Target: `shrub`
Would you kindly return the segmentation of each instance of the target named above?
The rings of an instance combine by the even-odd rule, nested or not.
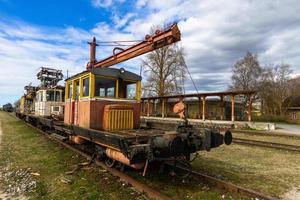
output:
[[[253,116],[253,121],[262,122],[287,122],[286,118],[285,116],[275,115],[269,115],[265,114],[267,115],[255,116]]]

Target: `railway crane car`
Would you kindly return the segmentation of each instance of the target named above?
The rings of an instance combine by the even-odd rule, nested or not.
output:
[[[20,98],[18,103],[16,107],[16,116],[22,119],[25,119],[26,116],[34,114],[35,110],[34,103],[35,105],[36,90],[37,92],[38,87],[33,87],[35,86],[27,85],[29,86],[25,86],[24,89],[26,91],[24,95]]]
[[[218,131],[209,129],[198,129],[188,124],[187,120],[183,120],[183,123],[179,124],[177,130],[173,132],[169,132],[149,128],[143,129],[141,125],[140,117],[141,113],[141,83],[142,77],[123,68],[118,69],[109,67],[114,65],[154,50],[180,41],[181,35],[177,25],[173,25],[163,30],[158,30],[152,35],[147,35],[144,40],[126,49],[116,48],[113,51],[113,55],[105,59],[98,61],[96,59],[96,37],[90,43],[90,59],[85,70],[66,79],[65,82],[64,115],[63,120],[58,120],[44,116],[38,116],[37,109],[34,115],[29,115],[29,122],[40,127],[44,130],[63,139],[67,139],[79,144],[86,143],[92,143],[95,148],[95,154],[99,160],[105,160],[106,165],[111,167],[118,162],[136,169],[144,169],[145,173],[149,162],[158,161],[182,160],[189,162],[192,154],[198,151],[207,150],[218,147],[224,143],[231,144],[231,132],[227,131],[225,136]],[[176,108],[176,113],[180,113],[180,116],[184,118],[184,109],[177,108],[184,108],[183,103],[180,101]]]
[[[58,85],[58,82],[63,79],[63,75],[61,70],[60,70],[49,68],[42,67],[37,76],[41,83],[39,88],[37,92],[36,91],[35,110],[35,116],[38,116],[47,118],[51,118],[53,117],[63,119],[64,101],[64,87]]]

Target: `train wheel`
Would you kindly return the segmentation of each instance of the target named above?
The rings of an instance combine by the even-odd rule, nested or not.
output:
[[[105,148],[104,148],[100,146],[96,145],[95,148],[96,153],[97,157],[98,160],[103,161],[107,158],[106,154],[105,153]]]
[[[107,158],[105,161],[106,166],[110,168],[114,167],[116,163],[116,161],[110,158]]]

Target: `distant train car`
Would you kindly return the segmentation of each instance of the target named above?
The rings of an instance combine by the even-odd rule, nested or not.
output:
[[[13,108],[12,104],[8,103],[4,105],[3,106],[3,111],[9,112],[13,112]]]
[[[35,104],[35,116],[46,117],[57,116],[55,117],[63,118],[64,106],[64,87],[57,87],[53,88],[43,88],[39,89],[36,93]]]
[[[26,91],[24,95],[19,99],[18,104],[16,107],[16,116],[21,117],[19,118],[23,118],[27,115],[30,115],[34,114],[35,110],[35,106],[34,104],[35,100],[36,92],[38,88],[39,87],[35,87],[30,85],[24,87],[25,91]]]

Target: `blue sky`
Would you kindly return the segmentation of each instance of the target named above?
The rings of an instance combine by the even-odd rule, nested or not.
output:
[[[231,70],[232,65],[248,51],[257,54],[261,65],[279,64],[283,62],[292,65],[294,77],[300,73],[300,33],[300,5],[297,0],[277,1],[268,1],[222,0],[218,1],[204,0],[139,0],[135,1],[115,0],[86,0],[66,1],[50,0],[46,1],[30,0],[0,0],[0,105],[9,102],[13,102],[23,94],[23,87],[30,82],[37,84],[35,76],[40,66],[59,68],[72,74],[83,71],[88,60],[88,47],[87,43],[94,35],[99,40],[143,39],[153,25],[162,25],[177,21],[182,34],[182,41],[178,44],[185,48],[186,56],[186,61],[199,91],[218,91],[225,90],[230,82]],[[141,58],[137,58],[118,65],[139,73]],[[111,55],[111,48],[97,48],[97,59]],[[186,92],[193,92],[192,82],[186,81]]]
[[[126,13],[131,10],[134,5],[134,1],[126,1],[114,2],[116,7],[112,9],[109,7],[102,6],[97,6],[97,1],[84,0],[78,0],[74,1],[68,0],[64,1],[56,0],[50,0],[46,1],[36,0],[23,1],[19,0],[0,0],[1,3],[0,12],[2,16],[5,16],[37,25],[53,27],[65,27],[72,26],[82,28],[88,30],[94,27],[95,24],[101,21],[110,22],[111,12],[118,12],[120,15]]]

